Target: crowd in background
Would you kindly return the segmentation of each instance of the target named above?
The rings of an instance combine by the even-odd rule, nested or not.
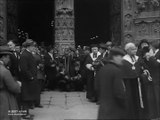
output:
[[[75,48],[70,47],[65,49],[64,55],[59,55],[57,49],[52,46],[45,47],[43,46],[39,46],[36,42],[31,39],[27,39],[21,46],[14,40],[9,40],[7,44],[0,47],[0,117],[3,120],[17,120],[22,117],[25,119],[29,119],[34,116],[29,113],[29,109],[33,109],[36,107],[43,107],[40,103],[40,95],[43,91],[47,90],[72,91],[86,91],[86,97],[90,102],[94,102],[99,105],[98,119],[151,119],[160,118],[160,67],[160,54],[159,50],[160,44],[160,40],[155,40],[151,42],[143,40],[137,45],[133,43],[128,43],[123,46],[114,46],[109,40],[107,43],[93,44],[89,46],[79,46]],[[23,114],[21,115],[8,115],[13,113],[16,114]],[[13,110],[20,110],[18,111],[11,111]]]

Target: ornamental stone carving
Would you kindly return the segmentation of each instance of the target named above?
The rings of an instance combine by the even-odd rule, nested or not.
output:
[[[155,22],[151,25],[152,36],[160,37],[160,21],[157,21]]]
[[[129,42],[134,42],[133,37],[132,35],[128,34],[124,36],[124,44],[125,44]]]
[[[124,6],[126,10],[131,10],[132,8],[132,0],[124,0]]]
[[[132,15],[128,14],[126,16],[125,14],[124,21],[124,30],[127,31],[131,31],[132,29]]]

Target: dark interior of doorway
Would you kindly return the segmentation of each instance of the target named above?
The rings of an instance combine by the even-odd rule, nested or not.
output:
[[[110,39],[110,13],[109,0],[74,0],[75,6],[75,37],[76,45],[89,45],[93,43],[96,43],[105,42]],[[51,21],[54,20],[54,0],[18,0],[18,25],[20,29],[28,33],[29,33],[29,37],[33,39],[39,43],[43,41],[44,41],[46,45],[50,45],[54,40],[54,27],[51,26]]]
[[[75,35],[76,43],[79,44],[85,45],[89,45],[93,43],[99,43],[103,42],[104,43],[110,40],[111,36],[110,38],[110,0],[75,0]],[[99,37],[96,37],[97,36]]]

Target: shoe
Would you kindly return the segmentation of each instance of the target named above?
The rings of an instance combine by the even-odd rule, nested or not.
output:
[[[43,106],[41,105],[37,105],[34,107],[43,108]]]
[[[28,108],[33,109],[36,107],[33,105]]]

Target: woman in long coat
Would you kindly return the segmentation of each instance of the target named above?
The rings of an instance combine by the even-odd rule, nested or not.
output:
[[[13,54],[12,53],[4,51],[0,51],[0,120],[20,120],[20,116],[18,115],[14,115],[19,113],[17,113],[18,111],[18,107],[17,102],[15,96],[16,94],[20,93],[20,84],[14,80],[13,76],[12,76],[10,71],[8,70],[6,66],[10,60],[9,55],[9,54]],[[10,111],[14,110],[16,111],[12,112]]]

